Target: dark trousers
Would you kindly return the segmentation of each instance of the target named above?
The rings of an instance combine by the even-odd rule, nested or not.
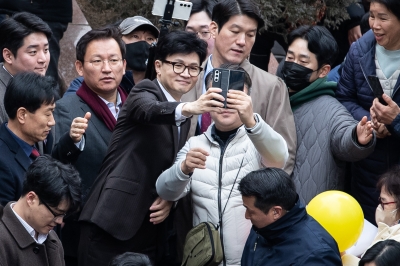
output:
[[[108,266],[111,260],[117,255],[127,252],[133,252],[145,254],[149,257],[153,265],[163,265],[161,264],[157,264],[157,256],[158,236],[162,233],[161,230],[162,224],[156,225],[150,223],[146,216],[142,225],[134,237],[125,241],[118,240],[94,224],[86,222],[82,222],[80,226],[81,230],[78,255],[78,266]],[[122,219],[125,217],[119,217]]]

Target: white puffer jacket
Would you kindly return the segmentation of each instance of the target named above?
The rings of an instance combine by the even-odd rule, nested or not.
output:
[[[240,265],[242,252],[251,228],[251,222],[245,219],[245,211],[240,193],[236,187],[241,179],[251,171],[260,169],[264,166],[283,168],[288,157],[288,149],[285,141],[281,135],[276,132],[257,115],[258,121],[256,125],[249,134],[243,126],[239,128],[234,138],[227,143],[225,150],[221,156],[220,144],[212,138],[212,126],[203,134],[189,139],[179,153],[173,166],[161,174],[156,183],[157,192],[161,198],[172,201],[178,200],[187,194],[191,189],[193,205],[193,226],[203,222],[211,222],[216,225],[219,223],[219,214],[226,207],[222,217],[222,225],[219,229],[225,252],[226,265]],[[191,177],[183,173],[180,166],[188,151],[193,148],[201,148],[209,152],[206,162],[206,169],[195,169]],[[227,200],[236,176],[237,178],[229,200]]]

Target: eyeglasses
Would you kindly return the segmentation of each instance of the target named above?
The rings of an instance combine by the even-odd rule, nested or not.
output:
[[[163,60],[163,62],[170,64],[173,66],[173,71],[177,74],[182,74],[186,69],[187,67],[188,71],[188,72],[191,77],[195,77],[198,76],[203,69],[202,67],[198,66],[188,66],[183,64],[179,62],[172,62],[167,60]]]
[[[98,59],[98,60],[85,61],[83,62],[88,62],[92,64],[93,67],[98,68],[102,67],[105,62],[109,62],[108,63],[111,68],[114,67],[118,66],[122,60],[123,59],[114,59],[102,60]]]
[[[66,213],[60,214],[55,213],[50,207],[49,205],[42,200],[40,200],[51,213],[54,216],[53,221],[54,221],[60,218],[65,218],[67,214]]]
[[[383,210],[385,205],[397,203],[398,202],[385,202],[387,203],[382,202],[381,196],[380,198],[379,196],[378,200],[381,205],[381,206]]]
[[[206,40],[207,40],[211,38],[211,33],[208,31],[199,32],[201,31],[197,32],[193,32],[196,33],[201,39]]]

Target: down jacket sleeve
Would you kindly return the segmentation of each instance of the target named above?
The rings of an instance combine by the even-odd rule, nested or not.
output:
[[[356,130],[357,123],[345,108],[336,100],[332,98],[332,106],[328,108],[336,111],[332,111],[333,115],[331,118],[330,137],[331,135],[330,141],[331,149],[335,157],[341,160],[346,161],[358,161],[366,157],[373,152],[376,142],[375,134],[372,140],[367,145],[363,146],[359,145],[353,136],[354,130]]]
[[[365,82],[365,78],[361,69],[360,64],[358,60],[359,56],[358,43],[354,42],[351,46],[346,58],[339,81],[337,88],[336,94],[336,98],[341,102],[352,115],[356,120],[360,121],[363,116],[367,116],[370,121],[370,115],[369,110],[364,109],[359,103],[358,87]]]

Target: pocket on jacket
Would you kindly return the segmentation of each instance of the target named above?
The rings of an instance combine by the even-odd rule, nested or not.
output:
[[[110,177],[106,182],[105,187],[104,185],[104,190],[111,189],[116,190],[134,195],[135,194],[137,193],[139,186],[139,184],[135,182],[129,181],[131,180],[124,179],[120,177]]]

